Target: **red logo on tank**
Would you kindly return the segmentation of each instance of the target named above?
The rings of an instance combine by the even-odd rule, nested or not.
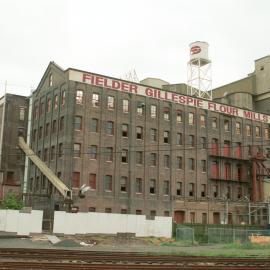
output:
[[[201,48],[199,46],[195,46],[190,49],[191,55],[197,54],[201,52]]]

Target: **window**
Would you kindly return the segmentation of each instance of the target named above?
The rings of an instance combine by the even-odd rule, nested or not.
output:
[[[114,123],[111,121],[107,121],[106,124],[106,134],[111,135],[115,134],[114,133]]]
[[[206,172],[206,160],[201,160],[201,168],[202,172]]]
[[[127,214],[127,209],[121,209],[121,214]]]
[[[189,164],[188,162],[189,166],[189,170],[190,170],[194,171],[195,169],[195,162],[194,158],[189,158]]]
[[[219,178],[219,171],[218,162],[216,161],[212,161],[211,168],[211,174],[212,178],[217,179]]]
[[[229,155],[230,157],[230,141],[224,141],[223,155],[228,157]]]
[[[156,215],[156,211],[155,210],[151,210],[150,213],[150,220],[154,220]]]
[[[215,198],[218,197],[218,193],[219,195],[218,190],[218,185],[213,185],[213,195]]]
[[[47,113],[51,111],[51,99],[49,99],[47,100],[47,104],[46,111]]]
[[[190,223],[195,223],[195,212],[190,212]]]
[[[256,137],[260,137],[261,135],[261,131],[260,127],[256,126],[255,129],[255,133]]]
[[[56,120],[53,120],[52,127],[52,133],[55,133],[57,129],[57,124]]]
[[[164,216],[169,217],[170,216],[170,212],[168,211],[164,211]]]
[[[240,122],[236,122],[236,127],[235,125],[236,129],[236,133],[237,135],[241,134],[241,123]]]
[[[105,213],[112,213],[112,209],[110,208],[105,208]]]
[[[266,128],[264,130],[264,135],[265,139],[269,139],[269,130],[270,129]]]
[[[206,184],[201,184],[201,197],[206,197]]]
[[[33,131],[32,138],[33,143],[36,139],[37,131],[35,128]]]
[[[63,143],[60,143],[58,146],[58,156],[60,159],[63,155]]]
[[[128,137],[128,124],[122,124],[122,137]]]
[[[236,167],[237,170],[236,171],[237,174],[236,177],[237,180],[242,180],[242,165],[240,164],[239,163]]]
[[[176,136],[176,144],[178,145],[182,145],[183,144],[182,133],[177,133]]]
[[[74,157],[78,157],[77,158],[81,157],[81,144],[77,143],[74,143]]]
[[[182,159],[182,157],[181,156],[177,156],[176,159],[176,168],[178,169],[182,169],[183,165],[182,162],[183,164]]]
[[[51,146],[51,157],[50,155],[51,160],[54,160],[55,154],[55,146]]]
[[[25,117],[25,107],[20,107],[19,114],[19,119],[20,121],[24,121]]]
[[[136,165],[142,165],[143,163],[143,152],[141,151],[136,151]]]
[[[226,195],[227,199],[230,199],[231,197],[231,189],[228,185]]]
[[[95,107],[99,107],[100,105],[100,101],[99,94],[97,93],[93,93],[92,96],[92,106]]]
[[[237,197],[238,199],[242,198],[243,194],[242,187],[238,187],[237,190]]]
[[[150,114],[151,118],[156,118],[157,116],[157,106],[155,105],[151,105],[150,108]]]
[[[252,154],[252,146],[250,145],[248,145],[248,155],[251,156]]]
[[[123,103],[123,111],[124,113],[128,113],[129,111],[129,100],[124,99],[122,105]]]
[[[97,134],[98,130],[99,123],[98,119],[94,118],[92,118],[90,124],[90,131],[92,132],[96,132]]]
[[[201,127],[206,127],[206,116],[204,115],[200,115],[200,123]]]
[[[217,129],[217,119],[218,118],[214,117],[212,119],[212,127],[213,129]]]
[[[156,142],[157,140],[157,129],[155,129],[151,128],[150,131],[150,141],[152,142]]]
[[[207,224],[207,213],[202,213],[202,224]]]
[[[218,155],[218,139],[214,138],[212,140],[212,147],[211,145],[212,151],[212,155]]]
[[[178,196],[182,196],[182,182],[177,182],[176,185],[176,195]]]
[[[83,91],[81,90],[77,90],[76,93],[76,104],[81,104],[79,105],[83,104]]]
[[[188,121],[189,125],[194,125],[194,113],[190,112],[189,111],[188,118],[189,116]]]
[[[189,145],[190,147],[194,147],[195,145],[195,139],[194,135],[189,135]]]
[[[249,125],[246,125],[246,134],[247,136],[251,136],[251,125],[247,124]]]
[[[113,148],[111,147],[106,147],[106,156],[105,157],[107,162],[112,162],[113,160]]]
[[[142,189],[142,179],[140,178],[136,178],[136,193],[140,193],[141,194],[143,190]]]
[[[47,137],[49,133],[50,128],[50,124],[48,123],[46,123],[45,128],[45,136]]]
[[[207,148],[206,139],[205,137],[201,137],[201,147],[202,149],[206,149]]]
[[[55,95],[54,98],[54,109],[56,110],[58,107],[58,95]]]
[[[168,155],[164,155],[164,166],[165,168],[169,168],[170,166],[170,156]]]
[[[89,212],[96,212],[96,208],[94,207],[89,207]]]
[[[155,153],[150,153],[150,166],[156,166],[157,164],[157,154]]]
[[[35,120],[38,116],[38,106],[36,105],[34,105],[33,116],[33,117]]]
[[[163,111],[164,120],[169,121],[170,119],[170,109],[167,107],[165,107],[164,106]]]
[[[64,91],[62,91],[61,96],[61,105],[64,106],[65,104],[65,98],[66,92]]]
[[[48,150],[46,147],[44,150],[44,154],[43,159],[45,162],[48,160]]]
[[[53,82],[53,77],[52,73],[50,73],[49,78],[49,83],[48,81],[49,87],[52,86]]]
[[[127,184],[128,178],[126,176],[122,176],[120,182],[120,191],[123,192],[127,192]]]
[[[137,208],[136,213],[136,215],[142,215],[142,210],[138,210]]]
[[[95,145],[91,145],[89,148],[89,155],[90,159],[97,159],[97,146]]]
[[[177,123],[182,123],[183,118],[183,114],[181,110],[177,110],[176,113],[176,119]]]
[[[224,120],[224,129],[226,132],[230,131],[230,125],[229,120]]]
[[[169,182],[168,180],[165,180],[163,186],[163,191],[164,195],[169,195],[170,191],[170,187]]]
[[[43,115],[44,109],[44,104],[43,101],[40,105],[40,109],[39,107],[40,111],[39,113],[41,117],[42,113]]]
[[[64,130],[64,117],[63,115],[60,119],[60,128],[59,126],[60,130],[60,131]]]
[[[111,192],[112,190],[112,175],[105,175],[105,184],[104,182],[105,191],[107,191]]]
[[[164,143],[170,143],[170,135],[169,131],[164,131],[163,135],[163,139]]]
[[[138,116],[142,116],[144,112],[144,110],[145,104],[143,102],[139,101],[137,103],[137,114]]]
[[[225,163],[224,172],[224,179],[226,180],[230,180],[231,178],[231,164],[229,163]]]
[[[96,188],[96,174],[89,174],[89,186],[91,190],[95,190]]]
[[[74,119],[74,129],[77,130],[82,130],[82,117],[80,116],[75,116]]]
[[[240,142],[238,142],[236,143],[236,147],[235,154],[236,158],[241,158],[242,152],[242,147]]]
[[[121,162],[124,163],[128,163],[128,150],[127,149],[123,149],[121,155]]]
[[[155,194],[156,192],[156,180],[154,179],[150,179],[149,184],[149,193],[151,194]]]
[[[194,196],[195,194],[194,190],[195,192],[195,187],[194,183],[189,183],[188,187],[189,185],[189,196]]]
[[[139,139],[143,139],[143,128],[139,126],[137,126],[136,129],[136,138]]]
[[[114,97],[112,96],[108,96],[107,101],[107,107],[109,110],[113,110],[115,105],[114,102]]]
[[[41,139],[43,134],[43,127],[39,127],[39,139]]]

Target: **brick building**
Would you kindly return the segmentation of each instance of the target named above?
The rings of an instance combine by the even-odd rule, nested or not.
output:
[[[8,192],[12,191],[19,194],[21,190],[21,183],[23,183],[24,175],[25,158],[23,153],[18,146],[18,136],[26,137],[27,128],[28,110],[28,99],[23,96],[14,95],[10,94],[5,94],[0,100],[0,162],[0,200],[2,200]]]
[[[264,163],[261,171],[267,168],[268,160],[264,158],[270,154],[269,137],[270,115],[254,112],[252,95],[239,94],[229,103],[216,96],[221,90],[214,91],[213,95],[219,102],[200,99],[184,95],[185,84],[156,86],[167,82],[149,78],[139,84],[70,68],[64,70],[51,61],[37,89],[32,95],[33,113],[31,127],[31,148],[73,192],[74,205],[81,211],[89,211],[140,214],[144,214],[151,218],[156,215],[173,216],[176,222],[217,223],[235,223],[248,222],[248,201],[259,202],[264,200],[262,180],[266,173],[259,174],[253,167],[258,163]],[[31,162],[28,178],[28,201],[36,208],[60,209],[65,206],[62,197]],[[253,222],[267,222],[262,208],[261,213],[252,216]],[[84,183],[90,187],[84,199],[78,196],[79,189]]]

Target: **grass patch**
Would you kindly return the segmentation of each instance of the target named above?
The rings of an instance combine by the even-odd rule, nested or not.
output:
[[[270,244],[263,244],[265,245],[259,244],[255,244],[248,242],[246,243],[233,243],[227,244],[223,246],[226,249],[232,249],[255,250],[261,250],[270,249]]]

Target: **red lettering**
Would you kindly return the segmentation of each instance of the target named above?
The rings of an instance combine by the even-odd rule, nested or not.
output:
[[[103,78],[101,77],[96,77],[95,80],[95,85],[99,86],[103,86]]]
[[[178,102],[178,100],[179,96],[176,94],[172,93],[171,96],[172,101],[176,103]]]
[[[145,94],[148,96],[153,97],[153,90],[150,88],[146,88],[145,90]]]
[[[112,88],[114,89],[118,89],[116,90],[120,89],[120,82],[118,81],[113,80],[112,83]]]
[[[106,78],[104,78],[104,87],[109,88],[108,81],[108,79]]]
[[[211,102],[208,102],[208,109],[211,110],[216,110],[216,104]]]
[[[179,103],[184,104],[186,104],[186,98],[188,97],[184,96],[180,96],[179,99]]]
[[[129,91],[129,84],[128,83],[122,82],[121,85],[121,90],[124,91]]]
[[[138,86],[136,85],[132,85],[131,83],[130,87],[129,92],[132,92],[137,93]]]
[[[83,73],[83,76],[82,81],[85,82],[90,81],[91,84],[93,84],[94,76],[91,76],[93,75]]]

